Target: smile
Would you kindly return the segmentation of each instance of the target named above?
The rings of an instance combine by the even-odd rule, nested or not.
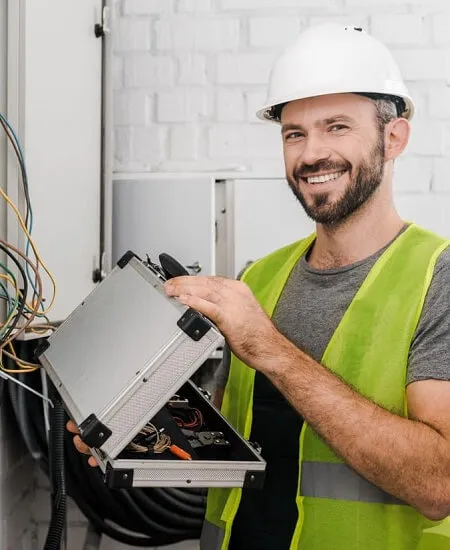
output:
[[[321,175],[317,176],[313,176],[305,178],[302,178],[309,184],[313,184],[324,183],[338,179],[341,175],[342,175],[347,171],[341,171],[334,173]]]

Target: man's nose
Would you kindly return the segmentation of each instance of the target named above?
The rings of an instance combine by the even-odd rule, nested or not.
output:
[[[315,134],[311,133],[306,138],[304,142],[304,146],[302,151],[300,155],[301,159],[304,164],[312,165],[322,160],[326,160],[330,158],[331,153],[330,149],[323,138]]]

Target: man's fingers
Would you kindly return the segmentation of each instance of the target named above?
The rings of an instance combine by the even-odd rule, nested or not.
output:
[[[91,454],[90,451],[89,447],[84,443],[78,435],[77,435],[73,438],[74,444],[75,446],[78,451],[84,454]]]
[[[69,420],[66,425],[66,429],[70,432],[75,434],[79,434],[80,433],[78,428],[75,423],[71,420]]]
[[[217,324],[220,322],[219,314],[219,310],[216,304],[212,303],[206,299],[197,296],[189,295],[180,295],[178,298],[179,301],[185,305],[201,313]]]
[[[98,466],[98,464],[95,458],[91,456],[88,460],[88,464],[92,467],[94,467]]]
[[[75,435],[73,439],[74,445],[79,452],[87,455],[91,455],[90,448],[80,439],[79,435]],[[69,421],[66,426],[66,427],[70,432],[78,434],[79,433],[77,426],[71,421]],[[98,462],[93,456],[89,456],[88,463],[91,467],[98,467]]]
[[[194,277],[190,276],[191,277],[178,277],[167,281],[164,285],[166,293],[170,296],[176,296],[180,294],[197,294],[201,293],[203,295],[211,293],[214,294],[218,294],[222,293],[224,289],[236,282],[232,281],[223,278],[217,277],[198,276]]]

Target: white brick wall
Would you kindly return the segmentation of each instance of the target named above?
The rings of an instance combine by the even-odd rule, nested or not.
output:
[[[208,52],[215,51],[234,50],[238,48],[239,42],[239,34],[240,22],[238,18],[223,19],[209,18],[194,18],[187,14],[185,15],[176,15],[169,19],[160,20],[155,23],[156,39],[156,46],[158,50],[181,51],[204,51]]]
[[[270,54],[254,53],[249,53],[248,52],[235,54],[220,54],[217,58],[217,83],[225,85],[230,84],[238,86],[255,84],[260,85],[267,82],[274,56]]]
[[[424,43],[425,39],[425,18],[419,14],[412,14],[390,15],[384,14],[382,15],[374,15],[372,18],[372,35],[382,41],[387,45],[414,45]],[[401,33],[398,29],[402,29]]]
[[[173,89],[163,92],[157,94],[157,122],[189,122],[200,121],[207,118],[211,115],[212,103],[210,95],[205,88],[200,88],[174,87]]]
[[[450,48],[443,49],[427,48],[422,49],[412,48],[408,49],[395,50],[394,55],[405,79],[411,81],[424,81],[428,80],[445,82],[449,80],[450,76]],[[431,82],[429,89],[433,89]]]
[[[423,195],[432,188],[434,200],[439,200],[438,194],[450,189],[450,178],[445,175],[450,162],[450,39],[450,3],[445,0],[153,0],[117,0],[117,30],[115,36],[116,51],[114,83],[116,90],[116,171],[172,171],[239,168],[250,170],[268,166],[284,174],[278,133],[257,120],[254,112],[265,102],[268,77],[274,59],[301,29],[309,25],[332,20],[345,24],[360,25],[390,46],[417,103],[417,117],[413,122],[412,139],[404,158],[399,160],[396,175],[398,192]]]
[[[299,33],[301,28],[305,26],[305,20],[298,17],[285,16],[283,17],[253,17],[249,19],[250,29],[250,45],[259,48],[263,48],[272,50],[274,47],[278,48],[281,46],[286,47],[295,35]]]

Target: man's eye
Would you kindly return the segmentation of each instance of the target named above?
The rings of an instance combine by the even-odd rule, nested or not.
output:
[[[286,141],[290,140],[297,139],[304,137],[304,134],[301,132],[291,132],[287,134],[285,134],[285,139]]]
[[[348,127],[348,126],[341,124],[335,124],[329,128],[330,131],[335,132],[341,131],[349,128]]]

